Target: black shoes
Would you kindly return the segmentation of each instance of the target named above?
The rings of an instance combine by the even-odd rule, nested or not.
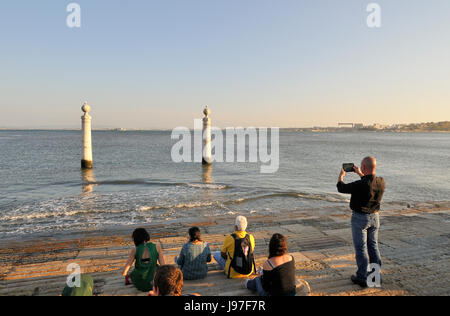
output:
[[[368,287],[367,282],[359,279],[354,275],[351,276],[351,281],[355,284],[357,284],[361,286],[362,288],[366,288]]]

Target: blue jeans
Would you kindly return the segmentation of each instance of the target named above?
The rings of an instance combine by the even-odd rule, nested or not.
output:
[[[220,266],[222,270],[225,270],[226,262],[227,260],[222,258],[221,253],[220,251],[217,251],[213,253],[213,256],[216,261]]]
[[[261,277],[257,277],[257,278],[248,281],[247,286],[247,287],[249,290],[254,292],[257,291],[259,296],[268,296],[268,293],[264,290],[262,286],[262,282]]]
[[[355,250],[356,262],[358,267],[357,278],[363,281],[367,280],[368,273],[367,269],[368,269],[369,262],[378,264],[381,268],[381,258],[378,245],[378,235],[380,224],[379,213],[369,214],[358,213],[354,212],[351,221],[353,241]]]

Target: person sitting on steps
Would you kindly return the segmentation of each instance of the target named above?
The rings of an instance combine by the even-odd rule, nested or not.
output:
[[[247,219],[243,216],[238,216],[236,219],[234,229],[235,229],[234,233],[226,237],[221,250],[214,253],[214,258],[224,271],[228,278],[242,278],[247,277],[255,272],[255,265],[254,256],[255,242],[254,237],[246,232],[247,226]]]

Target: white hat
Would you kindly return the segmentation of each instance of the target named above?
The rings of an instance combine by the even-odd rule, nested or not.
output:
[[[236,225],[238,231],[246,231],[247,225],[247,221],[246,217],[242,216],[238,216],[236,219],[235,225]]]

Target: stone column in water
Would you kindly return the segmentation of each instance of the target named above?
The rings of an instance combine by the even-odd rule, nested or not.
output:
[[[81,108],[84,113],[85,114],[81,117],[82,121],[82,136],[83,150],[82,154],[81,167],[84,169],[91,169],[93,166],[92,148],[91,125],[91,117],[88,113],[91,108],[86,101]]]
[[[207,165],[211,164],[212,161],[211,156],[212,158],[211,149],[211,121],[209,117],[210,112],[211,112],[207,105],[203,112],[205,116],[203,119],[203,137],[205,141],[204,147],[203,150],[203,156],[202,163],[203,165]]]

